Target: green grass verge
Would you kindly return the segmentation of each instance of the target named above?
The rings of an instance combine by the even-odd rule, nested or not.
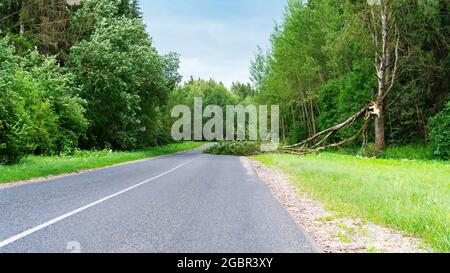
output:
[[[408,144],[410,145],[398,146],[390,146],[384,151],[380,157],[384,159],[398,159],[421,160],[433,160],[432,152],[430,148],[425,146],[422,144]],[[344,155],[365,156],[370,157],[375,154],[375,149],[372,144],[369,150],[369,156],[366,151],[359,149],[353,149],[349,148],[330,150],[327,152]]]
[[[254,156],[257,160],[270,167],[275,167],[292,177],[294,182],[299,189],[324,202],[328,208],[345,214],[357,216],[375,223],[398,228],[409,234],[419,236],[437,251],[450,252],[450,166],[447,162],[394,160],[361,158],[336,154],[323,153],[318,155],[298,156],[283,154],[270,154]]]
[[[433,160],[432,152],[430,148],[423,145],[419,145],[409,144],[411,145],[399,146],[389,146],[384,152],[382,157],[386,159],[401,159],[422,160]]]
[[[73,155],[69,156],[30,156],[24,159],[18,164],[10,166],[4,166],[0,165],[0,184],[7,183],[52,175],[58,175],[78,171],[109,166],[120,163],[148,158],[190,150],[203,146],[206,143],[190,142],[176,143],[157,147],[149,148],[144,150],[129,152],[95,151],[83,151],[77,152]]]

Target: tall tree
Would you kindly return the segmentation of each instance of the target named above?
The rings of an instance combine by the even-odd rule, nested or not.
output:
[[[232,92],[243,100],[244,100],[249,97],[253,97],[255,95],[255,91],[251,85],[249,83],[233,82],[231,88],[231,92]]]
[[[377,1],[372,1],[371,6],[371,21],[370,19],[375,55],[375,60],[374,60],[378,82],[378,86],[375,100],[371,106],[375,116],[375,144],[377,152],[380,153],[384,150],[386,145],[385,138],[385,122],[384,118],[385,114],[385,99],[390,92],[396,81],[399,57],[400,33],[393,14],[395,7],[392,0],[381,0]]]
[[[276,26],[272,35],[272,46],[268,52],[258,52],[250,70],[254,85],[257,89],[257,100],[262,103],[281,104],[281,116],[288,143],[301,143],[294,148],[302,147],[306,138],[306,147],[325,147],[345,144],[354,145],[373,141],[379,154],[386,147],[386,143],[401,144],[427,140],[426,120],[435,113],[443,99],[448,95],[449,47],[448,1],[438,0],[427,1],[397,0],[351,1],[327,0],[310,0],[307,5],[298,0],[289,0],[283,23]],[[373,129],[367,125],[370,121],[368,114],[375,120]]]
[[[159,109],[166,104],[170,92],[178,78],[176,56],[164,57],[159,55],[152,44],[141,19],[132,19],[121,16],[102,20],[95,28],[91,38],[73,47],[68,67],[76,74],[77,83],[81,86],[81,96],[88,101],[88,109],[87,116],[90,122],[88,147],[101,147],[110,146],[117,149],[133,149],[142,144],[149,144],[153,137],[155,132],[161,131],[165,128],[158,127]],[[154,133],[146,135],[145,139],[139,138],[142,132]]]
[[[20,24],[19,21],[20,12],[22,5],[22,0],[4,0],[0,2],[0,36],[4,36],[8,33],[19,33]]]
[[[68,50],[70,43],[68,29],[70,22],[68,11],[67,0],[22,0],[22,4],[20,14],[20,34],[22,35],[26,34],[30,37],[35,38],[39,41],[38,46],[41,52],[52,55],[62,54],[61,58],[66,60]]]

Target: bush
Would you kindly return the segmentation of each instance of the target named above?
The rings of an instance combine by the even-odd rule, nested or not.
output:
[[[258,154],[261,152],[260,147],[260,143],[256,142],[246,141],[222,141],[204,151],[207,153],[217,155],[228,155],[245,156],[249,156]]]
[[[14,49],[8,45],[6,39],[0,40],[0,164],[10,164],[18,162],[24,154],[26,152],[24,148],[28,140],[28,132],[30,125],[23,101],[14,89],[14,73],[17,68],[16,58],[13,53]]]
[[[308,138],[307,131],[308,130],[305,125],[298,123],[297,123],[293,125],[291,129],[288,133],[287,136],[286,141],[288,145],[293,145],[298,143],[307,138]]]
[[[73,81],[74,75],[58,67],[55,57],[46,58],[38,55],[36,58],[30,57],[34,62],[31,69],[27,73],[29,78],[33,79],[34,84],[38,90],[38,94],[41,101],[44,101],[49,104],[51,111],[47,117],[47,121],[53,114],[54,119],[51,124],[57,128],[52,141],[52,147],[49,153],[69,152],[77,148],[80,138],[84,137],[88,127],[88,123],[85,117],[85,108],[86,102],[75,94],[79,90],[74,85]]]
[[[35,50],[24,52],[19,56],[15,55],[14,48],[8,38],[0,39],[0,164],[10,164],[17,163],[24,155],[32,153],[39,154],[55,154],[74,150],[78,145],[79,139],[84,136],[88,125],[84,115],[84,101],[74,95],[72,75],[60,67],[54,57],[44,57]]]
[[[367,145],[357,150],[356,154],[359,156],[366,157],[377,157],[378,153],[376,150],[375,145],[374,143],[368,143]]]
[[[437,159],[448,160],[450,159],[450,100],[445,106],[443,110],[434,117],[430,119],[429,123],[430,133],[429,137],[430,147],[433,153],[433,157]]]
[[[30,121],[24,108],[24,106],[19,97],[15,93],[10,90],[2,90],[0,94],[0,164],[13,164],[19,162],[20,160],[26,152],[26,145],[29,141],[30,129]]]

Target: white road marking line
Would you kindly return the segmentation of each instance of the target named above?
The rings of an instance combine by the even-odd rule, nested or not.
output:
[[[84,206],[62,215],[37,226],[22,232],[18,234],[0,242],[0,248],[4,247],[36,232],[52,225],[65,219],[81,212],[115,197],[125,193],[131,190],[171,173],[180,168],[190,163],[196,159],[192,159],[170,170],[160,174],[156,176],[132,186],[121,191]]]

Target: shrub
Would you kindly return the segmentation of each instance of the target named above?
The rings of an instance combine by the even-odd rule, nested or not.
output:
[[[34,57],[28,57],[34,61],[31,69],[27,70],[28,77],[33,79],[33,83],[39,90],[39,96],[41,100],[46,102],[50,105],[51,113],[49,116],[53,115],[55,117],[52,123],[58,130],[54,135],[54,140],[52,140],[52,148],[50,153],[68,152],[78,147],[79,140],[85,135],[88,125],[85,115],[85,108],[86,102],[76,95],[78,88],[74,86],[72,74],[58,67],[55,57],[49,57],[47,58],[40,56]]]
[[[288,132],[287,136],[286,141],[288,145],[293,145],[298,143],[307,138],[308,138],[306,125],[301,124],[297,124],[296,122],[296,124],[292,126],[291,130]]]
[[[368,143],[367,145],[358,150],[357,151],[357,155],[364,157],[377,157],[377,153],[378,154],[376,150],[375,145],[374,143]]]
[[[222,141],[204,151],[206,153],[218,155],[228,155],[245,156],[249,156],[258,154],[261,152],[260,147],[260,143],[256,142],[246,141]]]
[[[26,113],[23,101],[14,89],[14,73],[17,69],[16,58],[13,54],[14,49],[7,44],[8,40],[4,39],[0,41],[0,164],[10,164],[18,162],[24,154],[26,152],[24,147],[28,140],[29,131],[30,125],[27,113]]]
[[[19,96],[10,90],[2,90],[0,93],[0,164],[13,164],[19,162],[20,160],[27,151],[26,146],[29,141],[30,131],[31,126],[30,121],[23,104]]]
[[[24,52],[19,56],[14,54],[14,48],[8,38],[0,39],[0,164],[9,164],[16,163],[25,155],[30,153],[41,154],[55,154],[72,150],[78,146],[78,141],[85,133],[88,125],[84,115],[84,101],[74,95],[72,75],[60,67],[54,57],[44,57],[35,50]]]
[[[430,119],[429,124],[430,132],[429,139],[430,145],[433,155],[433,157],[437,159],[448,160],[450,159],[450,105],[450,100],[445,106],[441,112],[434,117]]]

